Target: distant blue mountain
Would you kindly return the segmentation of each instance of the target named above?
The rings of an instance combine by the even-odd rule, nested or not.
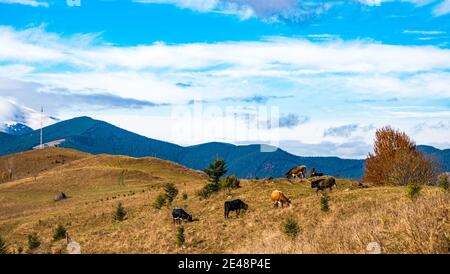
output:
[[[431,146],[420,145],[416,147],[418,150],[427,155],[433,159],[439,164],[439,168],[443,171],[450,171],[450,149],[447,149],[441,150]]]
[[[9,125],[5,127],[4,132],[11,135],[21,135],[28,134],[34,131],[33,130],[33,129],[25,125],[20,123],[16,123],[16,124]]]
[[[95,120],[88,117],[80,117],[74,119],[63,121],[48,127],[44,128],[44,143],[62,139],[66,140],[59,146],[74,149],[94,154],[101,154],[126,155],[134,157],[142,157],[151,156],[176,162],[193,169],[202,170],[213,160],[219,158],[225,159],[229,170],[228,174],[233,174],[242,178],[282,177],[291,167],[303,164],[309,167],[314,167],[319,171],[331,175],[343,178],[359,178],[363,176],[364,160],[351,160],[334,157],[303,157],[294,155],[280,149],[269,153],[261,152],[260,145],[237,146],[224,143],[208,143],[194,146],[182,147],[174,144],[145,137],[122,129],[102,121]],[[34,131],[25,135],[15,135],[0,133],[0,156],[29,150],[40,144],[40,131]]]
[[[229,169],[229,173],[244,178],[284,177],[285,173],[291,168],[298,165],[307,165],[309,168],[313,166],[317,169],[328,174],[344,178],[360,178],[363,173],[363,167],[364,161],[360,160],[347,160],[334,157],[302,157],[291,154],[283,150],[279,149],[273,152],[261,152],[261,145],[255,145],[237,146],[223,143],[209,143],[201,145],[186,147],[178,160],[179,163],[195,169],[203,169],[208,163],[217,158],[222,158],[226,160]]]
[[[15,138],[11,135],[6,133],[0,132],[0,146],[8,145],[8,142],[12,141]],[[0,149],[1,151],[1,147]]]

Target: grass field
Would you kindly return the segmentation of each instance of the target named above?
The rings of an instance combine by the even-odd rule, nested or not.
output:
[[[33,253],[58,253],[66,248],[64,240],[52,241],[53,229],[59,225],[65,225],[73,240],[81,244],[83,253],[366,253],[367,244],[374,241],[381,244],[383,253],[449,253],[450,227],[449,218],[450,194],[436,187],[424,187],[419,197],[413,201],[406,197],[406,187],[380,187],[358,188],[352,181],[339,179],[337,188],[330,193],[330,210],[324,213],[320,208],[320,196],[313,191],[307,181],[291,182],[285,179],[265,180],[243,180],[240,189],[229,191],[222,191],[206,200],[200,200],[195,193],[208,181],[204,174],[173,163],[154,158],[132,158],[123,156],[91,155],[71,150],[54,148],[13,155],[0,158],[0,174],[13,166],[13,179],[0,184],[0,236],[6,240],[11,251],[28,250],[27,235],[36,232],[43,243]],[[182,247],[176,245],[176,227],[172,222],[171,209],[175,206],[182,207],[200,221],[185,224],[186,245]],[[171,206],[157,210],[152,205],[166,182],[174,182],[180,193]],[[249,204],[249,210],[237,218],[232,214],[229,220],[223,218],[223,204],[226,200],[240,198]],[[271,191],[282,190],[293,202],[293,207],[275,210],[270,200]],[[283,234],[283,225],[288,218],[295,219],[299,226],[299,235],[293,239]],[[114,210],[120,201],[128,212],[126,221],[120,222],[113,220]],[[62,191],[70,198],[60,202],[53,202],[53,197]],[[187,193],[188,198],[184,201],[182,193]]]

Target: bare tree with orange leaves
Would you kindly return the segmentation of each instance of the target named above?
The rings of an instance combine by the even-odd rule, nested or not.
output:
[[[405,185],[411,182],[426,184],[431,184],[436,174],[436,167],[432,160],[428,158],[417,150],[415,142],[405,133],[387,126],[377,130],[374,148],[374,153],[369,153],[366,161],[365,172],[363,180],[374,184],[383,185],[388,184]]]

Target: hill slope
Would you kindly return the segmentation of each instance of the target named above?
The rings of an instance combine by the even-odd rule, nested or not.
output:
[[[77,160],[87,157],[88,154],[73,150],[65,149],[52,148],[38,151],[31,151],[0,157],[0,183],[3,183],[14,180],[18,180],[24,178],[37,176],[40,173],[71,162]]]
[[[271,181],[244,180],[240,189],[220,192],[207,200],[200,200],[194,193],[206,183],[205,175],[173,163],[154,158],[133,158],[122,156],[82,154],[81,158],[11,182],[0,184],[0,234],[8,243],[11,251],[16,251],[21,247],[27,252],[27,234],[37,233],[43,244],[33,253],[57,253],[65,249],[64,240],[52,241],[54,227],[64,224],[73,240],[80,243],[84,253],[364,253],[368,242],[380,242],[384,253],[446,253],[450,228],[448,221],[450,197],[437,188],[425,187],[420,197],[414,202],[407,200],[404,187],[392,187],[356,188],[349,180],[338,180],[338,187],[330,193],[330,213],[320,212],[319,198],[306,182],[289,182],[283,179]],[[181,206],[200,220],[185,224],[186,247],[182,248],[177,247],[175,238],[177,229],[171,218],[171,208]],[[156,210],[152,205],[166,182],[174,182],[180,193],[171,206]],[[223,202],[232,198],[240,198],[249,204],[249,210],[237,219],[234,214],[226,221],[223,216]],[[293,208],[275,209],[270,201],[270,193],[276,189],[282,190],[293,202]],[[49,156],[64,155],[67,159],[75,152],[61,149],[28,152],[25,156],[36,159],[44,159]],[[290,216],[300,225],[299,236],[293,241],[283,234],[283,224]],[[113,221],[113,214],[119,201],[124,205],[128,218],[123,222]],[[71,198],[60,202],[53,202],[52,197],[62,190]],[[24,160],[24,155],[12,155]]]
[[[293,155],[279,149],[275,152],[269,153],[260,152],[260,145],[240,146],[221,143],[210,143],[196,146],[184,147],[165,142],[147,138],[119,128],[107,123],[86,117],[80,117],[55,124],[44,129],[44,143],[65,139],[61,146],[66,148],[70,148],[93,154],[99,154],[104,153],[116,155],[126,155],[134,157],[141,157],[150,156],[177,162],[191,168],[203,170],[209,163],[218,157],[223,158],[229,163],[229,173],[245,178],[281,177],[293,166],[304,164],[331,175],[348,178],[358,178],[362,176],[363,168],[363,160],[346,160],[335,157],[301,157]],[[19,136],[5,136],[0,145],[0,156],[29,150],[40,143],[40,131],[35,131],[30,134]]]

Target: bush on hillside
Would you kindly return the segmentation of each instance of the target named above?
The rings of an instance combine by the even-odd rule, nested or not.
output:
[[[229,176],[222,180],[221,183],[221,187],[223,188],[232,189],[236,189],[240,188],[240,180],[235,176]]]
[[[164,194],[159,194],[156,198],[154,203],[153,206],[153,207],[157,209],[161,209],[165,204],[166,206],[166,195]]]
[[[0,237],[0,254],[8,254],[8,246],[5,240],[4,241],[2,237]]]
[[[31,251],[37,248],[41,245],[41,242],[37,234],[35,233],[33,233],[28,235],[28,247],[30,251]]]
[[[208,183],[198,192],[198,196],[205,199],[211,196],[212,194],[217,193],[220,189],[220,188],[219,184],[212,183]]]
[[[178,194],[178,190],[174,184],[172,183],[167,183],[164,187],[165,194],[167,203],[170,205]]]
[[[323,193],[322,194],[322,195],[320,199],[320,207],[321,211],[326,212],[330,211],[329,210],[329,203],[330,199],[329,195],[325,192]]]
[[[441,174],[438,178],[438,184],[443,190],[448,191],[449,189],[449,184],[450,176],[448,174],[444,173],[445,174]]]
[[[178,227],[177,232],[176,238],[177,244],[180,247],[184,246],[185,242],[185,233],[184,235],[185,231],[184,226],[182,226],[182,225]]]
[[[65,238],[66,236],[67,231],[65,227],[61,225],[60,225],[56,228],[55,229],[53,235],[53,240],[56,241],[60,240]]]
[[[407,188],[407,197],[413,200],[417,198],[419,195],[422,188],[421,185],[416,182],[412,181],[413,182],[408,183]]]
[[[286,220],[286,221],[283,225],[283,231],[286,235],[292,239],[295,239],[298,235],[300,231],[300,229],[297,221],[291,217]]]
[[[114,215],[114,219],[121,222],[125,220],[126,218],[127,213],[123,206],[122,207],[122,203],[119,202],[118,206],[117,207]]]

